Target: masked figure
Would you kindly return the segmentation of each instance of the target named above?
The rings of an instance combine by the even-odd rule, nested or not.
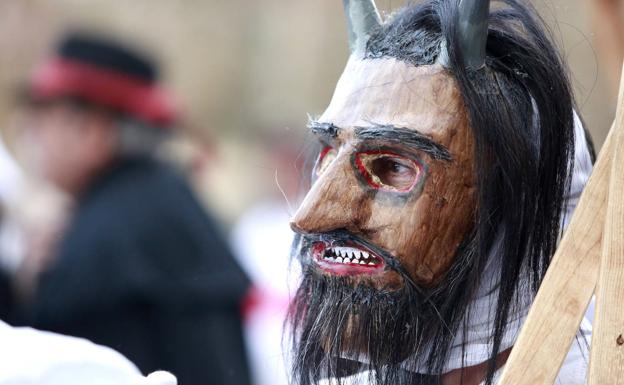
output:
[[[429,0],[404,7],[383,24],[372,1],[344,0],[349,26],[351,55],[327,110],[308,125],[322,145],[313,172],[313,185],[292,220],[291,226],[297,234],[292,253],[302,263],[303,279],[291,307],[295,384],[313,384],[329,378],[341,384],[356,374],[370,384],[491,384],[505,362],[556,247],[563,225],[591,169],[589,145],[574,109],[574,100],[563,63],[535,12],[519,0],[505,0],[492,5],[482,0]],[[561,373],[582,383],[586,363],[579,357],[588,338],[579,338]]]

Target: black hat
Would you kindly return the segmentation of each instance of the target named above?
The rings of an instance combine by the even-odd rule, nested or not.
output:
[[[169,126],[179,117],[170,96],[158,85],[158,72],[156,66],[148,57],[117,42],[103,37],[81,33],[74,33],[66,36],[58,45],[55,55],[42,63],[31,76],[28,87],[30,96],[36,100],[48,100],[64,97],[78,97],[94,104],[114,109],[133,117],[156,125]]]

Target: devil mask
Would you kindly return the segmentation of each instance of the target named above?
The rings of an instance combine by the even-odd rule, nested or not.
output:
[[[460,95],[452,77],[439,65],[415,67],[393,59],[355,60],[350,61],[328,109],[318,120],[309,124],[324,144],[314,171],[316,181],[293,219],[293,225],[297,231],[310,234],[321,234],[341,229],[358,236],[391,256],[388,262],[395,261],[406,269],[414,280],[425,285],[432,284],[445,272],[455,256],[458,247],[473,225],[474,197],[474,173],[473,166],[474,140],[469,128]],[[383,256],[362,243],[353,244],[329,241],[314,243],[311,255],[319,268],[331,274],[349,276],[358,281],[364,279],[381,288],[385,286],[399,287],[403,285],[393,268],[387,270]]]
[[[303,384],[315,383],[323,377],[340,378],[355,371],[370,370],[370,383],[438,383],[455,337],[470,315],[470,303],[483,279],[484,267],[496,259],[495,280],[498,292],[487,381],[491,381],[507,319],[518,299],[532,297],[543,276],[556,243],[573,152],[573,102],[563,65],[532,10],[514,0],[508,0],[490,14],[488,0],[431,0],[401,9],[383,25],[371,0],[345,0],[352,54],[326,111],[308,125],[322,146],[313,171],[313,185],[290,223],[297,235],[292,253],[302,264],[303,280],[291,308],[294,350],[294,381]]]

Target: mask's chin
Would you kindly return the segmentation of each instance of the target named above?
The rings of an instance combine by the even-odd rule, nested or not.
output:
[[[351,361],[353,365],[357,362],[360,366],[360,370],[366,370],[371,364],[376,365],[397,365],[402,363],[409,358],[409,353],[402,355],[388,355],[383,352],[387,349],[381,348],[383,344],[372,346],[370,341],[360,336],[366,335],[363,330],[369,328],[369,326],[360,324],[359,318],[359,314],[352,314],[348,316],[347,326],[343,332],[343,337],[341,343],[342,350],[338,351],[331,348],[331,342],[325,344],[326,353],[333,355],[335,360],[340,360]],[[367,323],[371,321],[363,319],[362,323]],[[394,329],[389,326],[388,330]],[[384,337],[391,337],[388,334]]]

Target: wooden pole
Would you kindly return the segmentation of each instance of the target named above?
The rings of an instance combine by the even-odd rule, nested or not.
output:
[[[620,91],[613,136],[615,144],[611,170],[607,212],[603,238],[602,255],[598,285],[596,307],[592,344],[589,379],[589,385],[624,385],[624,76],[620,85]]]

